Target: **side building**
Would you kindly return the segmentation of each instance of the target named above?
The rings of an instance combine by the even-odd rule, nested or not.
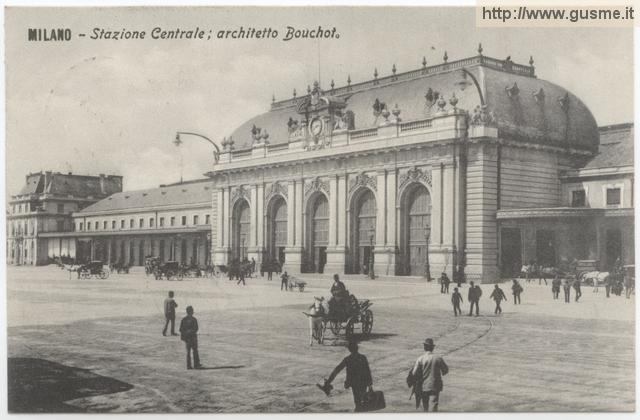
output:
[[[520,267],[533,261],[545,266],[559,266],[577,260],[591,268],[603,271],[610,271],[618,258],[625,264],[634,264],[634,146],[633,123],[599,127],[600,141],[598,152],[582,166],[559,172],[560,188],[559,205],[554,207],[528,208],[517,207],[500,209],[497,213],[499,231],[501,276],[510,276],[520,271]],[[519,172],[525,174],[529,171],[544,173],[547,167],[540,165],[535,168],[520,168]],[[522,195],[531,200],[537,200],[537,190],[524,190]],[[513,183],[505,181],[502,188],[508,188]]]
[[[39,265],[47,263],[50,256],[75,255],[75,242],[68,240],[49,241],[47,235],[52,232],[69,232],[74,230],[72,213],[79,211],[103,198],[122,190],[122,176],[108,175],[90,176],[47,171],[27,174],[24,185],[18,194],[12,196],[8,204],[7,221],[7,265]]]
[[[176,261],[188,264],[195,263],[200,265],[209,264],[211,229],[210,210],[212,206],[211,180],[206,179],[161,186],[157,188],[116,193],[81,210],[73,213],[73,232],[52,232],[45,235],[53,242],[69,240],[75,244],[75,252],[69,255],[79,262],[94,260],[100,260],[106,263],[118,263],[136,266],[144,265],[145,256],[157,256],[163,261]],[[55,255],[56,248],[49,248],[49,256]]]

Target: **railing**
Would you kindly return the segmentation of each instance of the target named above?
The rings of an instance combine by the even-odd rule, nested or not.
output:
[[[251,157],[252,153],[252,149],[250,148],[246,148],[248,149],[242,149],[234,150],[232,153],[232,157],[235,158],[240,158]]]
[[[389,84],[394,82],[414,79],[422,76],[449,71],[473,65],[482,65],[499,70],[530,77],[535,77],[535,67],[529,66],[514,63],[510,61],[501,60],[481,55],[476,56],[430,66],[426,66],[419,69],[409,71],[349,85],[325,91],[328,95],[339,96],[366,89],[376,86]],[[272,103],[271,108],[276,109],[289,107],[307,99],[309,95],[277,101]]]
[[[421,120],[406,122],[400,124],[400,132],[403,132],[415,130],[419,129],[430,128],[432,127],[432,121],[431,119],[427,119],[425,120]]]
[[[274,152],[283,150],[287,150],[289,146],[288,142],[286,142],[282,143],[270,144],[268,146],[268,151],[270,152]]]
[[[354,140],[363,138],[376,136],[378,133],[378,129],[376,128],[366,128],[368,129],[363,129],[351,131],[350,134],[350,139]]]

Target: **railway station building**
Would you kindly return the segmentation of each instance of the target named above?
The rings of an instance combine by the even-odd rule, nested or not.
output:
[[[463,273],[469,278],[488,282],[511,275],[529,260],[554,266],[571,259],[592,259],[606,269],[616,257],[633,264],[633,149],[632,124],[598,128],[595,118],[580,99],[559,85],[536,77],[533,59],[526,65],[479,55],[450,62],[445,54],[443,62],[399,74],[394,67],[390,74],[355,84],[345,75],[347,85],[325,87],[316,82],[307,88],[307,94],[272,102],[269,111],[248,120],[221,141],[222,150],[208,175],[212,182],[212,256],[214,264],[228,264],[232,259],[278,259],[289,272],[365,273],[372,268],[376,275],[424,275],[428,263],[431,275]]]

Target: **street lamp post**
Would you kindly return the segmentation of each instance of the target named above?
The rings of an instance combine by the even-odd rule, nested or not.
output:
[[[429,283],[431,280],[430,270],[429,255],[429,246],[431,229],[430,226],[426,226],[428,227],[425,227],[425,239],[426,243],[425,258],[425,270],[424,275]]]
[[[195,136],[203,139],[210,143],[214,148],[213,154],[214,160],[214,164],[218,162],[220,157],[220,149],[218,145],[210,139],[203,135],[191,132],[177,131],[175,139],[173,142],[178,148],[183,142],[180,135],[186,135]],[[181,182],[182,184],[183,159],[182,154],[180,156]]]
[[[374,263],[373,259],[374,255],[374,246],[373,242],[374,238],[374,232],[375,231],[371,230],[370,237],[370,244],[369,265],[369,276],[371,279],[375,279],[374,267]]]

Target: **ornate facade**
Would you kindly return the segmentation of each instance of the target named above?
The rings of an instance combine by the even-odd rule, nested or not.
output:
[[[564,186],[576,168],[585,167],[598,152],[599,133],[595,120],[584,104],[565,89],[536,77],[532,59],[527,67],[508,60],[498,60],[481,55],[405,72],[378,78],[377,70],[373,80],[336,88],[333,82],[326,92],[316,82],[306,95],[272,103],[270,111],[249,120],[221,142],[224,148],[212,171],[208,173],[214,184],[212,247],[214,264],[226,264],[235,258],[279,259],[290,272],[314,272],[365,273],[373,269],[377,275],[424,275],[428,265],[432,273],[463,273],[483,281],[493,281],[506,272],[502,266],[523,263],[530,248],[520,248],[520,258],[505,261],[503,226],[515,226],[509,213],[517,210],[548,209],[562,206]]]

